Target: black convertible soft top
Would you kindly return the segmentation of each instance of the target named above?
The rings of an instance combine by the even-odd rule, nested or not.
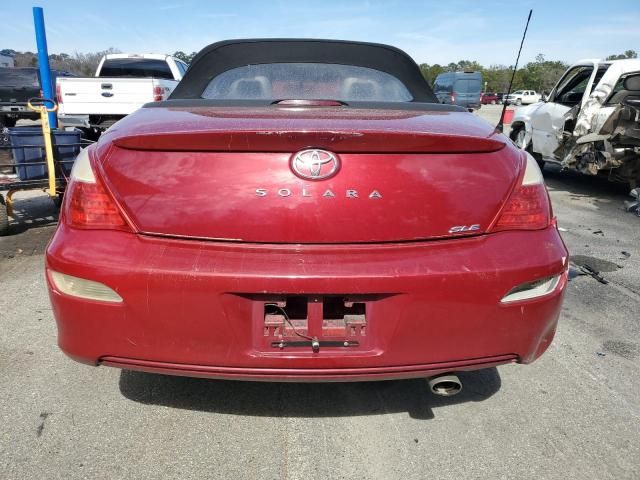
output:
[[[170,95],[169,100],[181,100],[200,99],[211,79],[226,71],[239,67],[250,65],[277,63],[324,63],[365,67],[390,74],[404,84],[413,98],[412,102],[425,103],[438,103],[437,99],[422,75],[418,66],[411,57],[401,50],[391,46],[380,44],[350,41],[305,39],[246,39],[217,42],[206,47],[196,55],[183,79]]]

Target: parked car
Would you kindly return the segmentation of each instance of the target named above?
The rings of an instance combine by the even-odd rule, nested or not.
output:
[[[507,95],[507,93],[505,92],[498,92],[496,94],[498,98],[501,103],[504,103],[505,99]]]
[[[534,159],[487,123],[459,106],[440,104],[409,55],[390,46],[356,42],[275,39],[222,41],[202,49],[168,100],[147,104],[122,120],[77,157],[64,201],[60,222],[46,252],[46,274],[61,349],[76,360],[90,364],[182,375],[232,379],[329,381],[430,377],[433,392],[447,396],[461,390],[456,371],[479,369],[506,363],[530,363],[543,353],[553,338],[567,280],[568,254],[555,225],[542,175]]]
[[[518,90],[506,96],[505,100],[507,104],[524,105],[533,104],[541,101],[541,95],[536,92],[532,90]]]
[[[482,76],[480,72],[449,72],[438,75],[434,83],[434,92],[440,103],[457,105],[469,109],[479,109],[481,105],[480,99],[482,80]]]
[[[27,107],[27,103],[30,98],[42,96],[42,87],[38,68],[0,68],[0,126],[13,127],[19,119],[39,119],[39,113],[32,111]],[[55,87],[56,78],[72,77],[73,74],[63,71],[51,70],[52,86],[52,91]]]
[[[57,83],[57,97],[59,105],[58,116],[62,124],[82,128],[86,130],[93,129],[100,131],[107,129],[115,122],[136,110],[146,103],[167,99],[187,69],[187,65],[179,59],[167,55],[149,54],[110,54],[103,57],[97,68],[95,77],[61,78]]]
[[[502,98],[496,93],[495,93],[486,92],[481,94],[481,103],[484,104],[501,104],[502,102]]]
[[[616,60],[612,61],[586,60],[572,65],[563,75],[549,95],[547,101],[518,109],[511,124],[511,137],[519,147],[533,154],[542,166],[546,162],[558,163],[565,168],[572,168],[586,174],[606,173],[609,179],[626,182],[634,189],[640,181],[640,60]]]

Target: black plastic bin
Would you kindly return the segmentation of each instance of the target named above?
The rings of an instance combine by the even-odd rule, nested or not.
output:
[[[11,147],[22,147],[11,149],[16,168],[16,172],[20,180],[31,180],[44,179],[48,177],[43,135],[41,127],[16,127],[8,129]],[[60,130],[52,131],[54,157],[59,161],[55,163],[60,165],[65,175],[69,176],[74,161],[80,150],[80,138],[81,132],[77,130],[70,131]],[[56,177],[61,177],[59,169],[56,165]]]

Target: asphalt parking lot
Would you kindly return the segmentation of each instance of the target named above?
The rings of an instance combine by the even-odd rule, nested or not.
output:
[[[13,225],[14,234],[0,240],[0,479],[162,478],[367,479],[638,479],[640,470],[640,219],[622,210],[627,190],[598,178],[585,177],[548,168],[545,174],[562,234],[575,262],[597,268],[610,283],[604,284],[573,269],[557,335],[548,352],[532,366],[512,365],[460,375],[465,387],[459,396],[443,399],[429,394],[424,380],[342,384],[286,384],[213,381],[137,373],[80,365],[65,357],[56,347],[56,329],[44,286],[42,253],[55,227],[56,211],[46,196],[16,195],[17,222]],[[496,123],[500,106],[484,106],[478,114]]]

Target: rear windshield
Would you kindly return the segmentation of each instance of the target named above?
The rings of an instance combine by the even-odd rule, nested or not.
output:
[[[303,100],[322,99],[337,100],[347,102],[352,101],[409,102],[414,98],[402,82],[390,74],[370,68],[357,66],[325,63],[271,63],[243,66],[228,70],[214,77],[203,91],[201,97],[207,99],[252,100],[262,99],[267,100],[299,99]]]
[[[173,75],[166,61],[162,60],[135,58],[123,58],[121,59],[107,59],[103,64],[99,74],[100,77],[134,77],[138,78],[147,77],[151,77],[165,79],[173,79]]]
[[[37,72],[37,70],[33,69],[26,70],[11,68],[0,68],[0,86],[10,87],[11,86],[39,86],[39,82]]]

